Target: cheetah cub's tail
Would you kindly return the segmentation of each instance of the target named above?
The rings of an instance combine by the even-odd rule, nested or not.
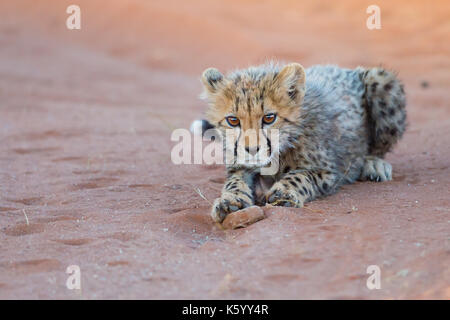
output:
[[[365,86],[365,104],[368,112],[370,133],[370,138],[369,153],[374,156],[383,157],[403,135],[406,127],[406,114],[405,105],[406,103],[404,89],[402,84],[397,78],[395,74],[382,68],[361,69],[361,76]]]

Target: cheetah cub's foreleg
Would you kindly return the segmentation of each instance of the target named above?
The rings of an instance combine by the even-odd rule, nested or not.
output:
[[[279,181],[275,183],[266,195],[266,201],[270,204],[278,206],[293,207],[303,207],[304,203],[312,200],[319,196],[330,194],[334,192],[336,183],[338,179],[336,175],[327,171],[299,171],[293,170],[284,175]]]
[[[382,159],[374,156],[366,156],[364,164],[359,180],[363,181],[368,180],[380,182],[392,180],[392,167],[389,163]]]
[[[222,190],[221,197],[216,199],[213,205],[211,215],[214,221],[221,223],[229,213],[237,211],[245,208],[254,205],[254,198],[252,189],[253,179],[253,175],[245,170],[229,171],[228,176]]]

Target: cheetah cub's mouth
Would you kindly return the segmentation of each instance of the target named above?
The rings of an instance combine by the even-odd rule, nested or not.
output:
[[[292,146],[292,141],[296,139],[295,135],[300,117],[300,108],[305,92],[305,73],[301,64],[293,63],[280,68],[276,63],[271,65],[263,71],[258,68],[251,68],[237,71],[225,76],[213,67],[205,70],[202,76],[202,81],[205,89],[202,97],[208,101],[209,107],[206,113],[208,121],[220,135],[223,142],[226,164],[249,167],[264,167],[277,159],[280,152]]]

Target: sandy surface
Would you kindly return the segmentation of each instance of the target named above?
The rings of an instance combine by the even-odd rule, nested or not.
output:
[[[366,8],[373,1],[307,1],[227,1],[223,3],[205,0],[181,1],[76,1],[82,8],[82,31],[72,31],[65,29],[66,7],[74,1],[1,1],[0,11],[0,298],[59,298],[80,299],[105,298],[287,298],[291,299],[314,298],[450,298],[450,92],[449,1],[436,1],[377,1],[382,11],[382,30],[370,31],[365,27]],[[196,188],[210,201],[219,196],[225,172],[222,166],[190,165],[175,166],[170,160],[172,129],[189,127],[191,120],[199,118],[206,105],[197,99],[201,90],[199,75],[209,65],[225,69],[250,65],[272,57],[304,64],[335,63],[348,67],[383,64],[398,71],[408,93],[409,128],[403,140],[387,158],[394,166],[394,180],[386,183],[359,183],[344,187],[336,195],[311,203],[302,209],[265,208],[267,218],[245,229],[220,230],[209,217],[210,204],[198,195]],[[80,265],[82,291],[66,289],[66,269],[70,265]],[[377,264],[381,270],[381,290],[367,290],[366,267]]]

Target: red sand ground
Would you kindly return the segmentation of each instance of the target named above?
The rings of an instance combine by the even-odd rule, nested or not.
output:
[[[221,1],[91,1],[40,1],[1,1],[0,12],[0,298],[157,298],[366,298],[450,298],[450,155],[449,60],[450,8],[449,1],[378,1],[382,15],[382,30],[370,31],[365,27],[366,9],[373,1]],[[211,201],[219,195],[225,172],[222,166],[191,165],[175,166],[170,162],[172,128],[187,127],[206,107],[197,97],[201,90],[199,75],[209,65],[225,69],[258,63],[273,57],[309,66],[318,63],[336,63],[348,67],[383,64],[398,71],[406,86],[410,126],[403,140],[387,158],[394,166],[394,180],[386,183],[359,183],[343,187],[338,194],[309,204],[303,209],[267,209],[268,218],[244,229],[222,231],[209,218],[210,204],[194,192],[197,187]],[[65,29],[66,7],[75,2],[82,8],[82,31],[72,31]],[[81,269],[82,291],[66,289],[66,266],[77,264]],[[366,289],[366,267],[373,264],[380,266],[382,290]]]

